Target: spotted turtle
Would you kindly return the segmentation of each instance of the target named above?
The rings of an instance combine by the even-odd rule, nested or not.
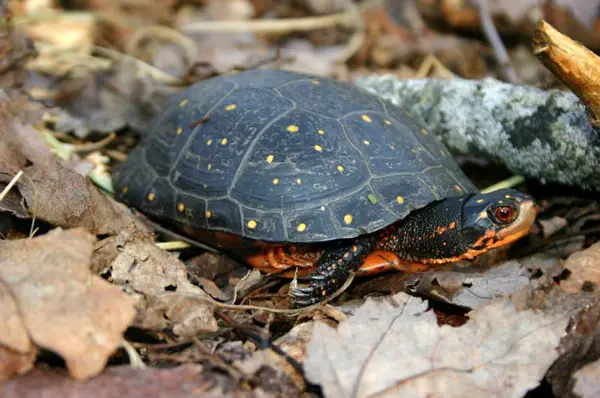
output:
[[[317,303],[341,287],[352,274],[370,274],[392,269],[423,271],[437,264],[472,259],[488,250],[509,244],[528,233],[537,215],[532,197],[509,188],[482,195],[464,174],[441,142],[407,112],[348,82],[279,70],[252,70],[201,81],[175,97],[155,119],[146,135],[115,173],[116,198],[150,216],[180,227],[199,240],[231,253],[242,254],[246,262],[267,272],[308,275],[308,285],[291,291],[292,304],[300,307]]]

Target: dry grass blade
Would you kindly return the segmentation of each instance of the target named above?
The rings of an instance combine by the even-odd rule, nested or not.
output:
[[[4,189],[0,193],[0,203],[8,193],[17,182],[22,175],[24,171],[20,170],[19,171],[15,176]]]

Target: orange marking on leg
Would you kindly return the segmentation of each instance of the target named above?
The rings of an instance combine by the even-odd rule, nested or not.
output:
[[[376,250],[369,254],[363,263],[359,271],[361,275],[370,275],[394,269],[410,273],[423,272],[429,269],[429,265],[422,263],[403,260],[397,255],[394,253],[386,251],[382,251]]]

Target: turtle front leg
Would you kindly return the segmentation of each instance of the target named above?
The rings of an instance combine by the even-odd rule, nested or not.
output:
[[[309,282],[307,287],[292,289],[290,293],[292,305],[296,307],[302,307],[312,305],[320,302],[339,289],[345,283],[352,273],[356,272],[362,265],[364,261],[375,246],[375,239],[372,235],[351,240],[339,242],[333,247],[326,250],[319,259],[313,271],[309,276]]]

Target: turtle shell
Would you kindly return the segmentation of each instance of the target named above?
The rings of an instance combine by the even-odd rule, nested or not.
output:
[[[405,217],[411,211],[447,197],[463,195],[476,190],[446,149],[424,126],[398,107],[351,83],[279,70],[254,70],[210,79],[197,83],[175,97],[163,112],[156,117],[141,143],[118,169],[114,179],[117,198],[150,216],[190,227],[231,233],[252,239],[270,242],[317,242],[353,237],[375,231]]]

